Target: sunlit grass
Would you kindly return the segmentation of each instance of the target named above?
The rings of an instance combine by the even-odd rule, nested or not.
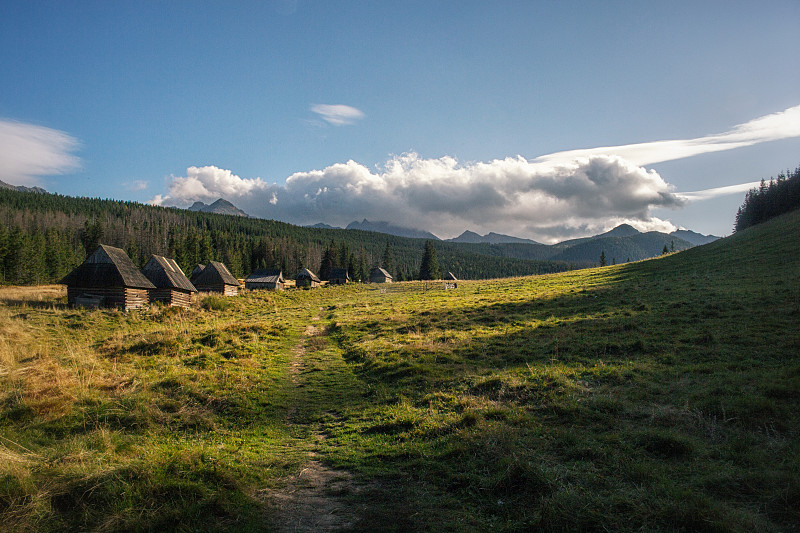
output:
[[[799,334],[795,324],[800,313],[800,258],[795,241],[797,214],[723,242],[645,262],[545,276],[480,282],[460,280],[457,290],[380,292],[358,285],[279,293],[252,292],[182,310],[159,306],[129,313],[67,309],[62,288],[0,288],[0,518],[5,529],[24,531],[174,529],[176,523],[188,530],[269,530],[273,525],[267,495],[304,467],[311,453],[331,467],[348,469],[367,489],[345,496],[362,514],[354,530],[541,530],[785,531],[800,523],[800,419],[796,407],[800,392]]]

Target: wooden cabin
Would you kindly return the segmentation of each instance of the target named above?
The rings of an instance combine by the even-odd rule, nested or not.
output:
[[[348,272],[346,268],[333,268],[330,273],[329,280],[329,285],[336,285],[349,283],[351,281]]]
[[[172,306],[189,307],[192,293],[196,293],[197,289],[192,284],[174,260],[161,256],[153,255],[142,270],[142,274],[156,287],[149,292],[149,302],[162,302]]]
[[[145,277],[134,264],[123,249],[101,244],[83,263],[59,282],[67,286],[67,297],[69,305],[75,306],[119,308],[127,311],[147,305],[149,301],[148,291],[156,288],[152,282]]]
[[[221,293],[225,296],[237,296],[241,284],[229,271],[223,263],[215,261],[210,261],[194,279],[192,282],[198,291],[207,292],[214,292]]]
[[[261,270],[257,270],[250,274],[245,280],[244,285],[246,289],[257,290],[284,290],[285,286],[285,280],[280,269],[263,269]]]
[[[312,272],[308,269],[304,268],[298,274],[295,279],[295,283],[296,287],[307,287],[312,288],[320,286],[321,280]]]
[[[202,272],[205,267],[205,265],[201,264],[197,264],[192,271],[189,276],[189,279],[192,284],[196,279]]]
[[[379,267],[374,269],[370,272],[369,279],[370,283],[391,283],[393,280],[392,276],[384,269]]]

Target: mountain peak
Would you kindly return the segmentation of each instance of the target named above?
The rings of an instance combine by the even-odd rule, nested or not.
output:
[[[460,236],[447,240],[451,242],[476,244],[477,243],[502,244],[515,243],[536,244],[540,244],[535,241],[491,232],[483,236],[469,230],[465,230]]]
[[[395,225],[385,221],[371,222],[364,218],[362,222],[354,221],[347,225],[346,229],[351,230],[356,230],[369,231],[388,234],[402,237],[428,239],[433,240],[440,240],[437,236],[427,231],[404,227]]]
[[[641,233],[641,232],[632,226],[628,224],[623,223],[607,232],[595,236],[598,237],[626,237],[634,235]]]
[[[230,202],[222,198],[219,198],[211,204],[206,204],[201,201],[196,201],[187,209],[190,211],[195,211],[218,214],[234,215],[238,216],[249,217],[247,213],[237,207]]]
[[[0,181],[0,189],[8,189],[15,190],[20,192],[47,193],[47,191],[40,187],[28,187],[20,185],[14,185],[6,183],[7,182]]]

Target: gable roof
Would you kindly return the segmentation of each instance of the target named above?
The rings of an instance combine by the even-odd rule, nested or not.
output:
[[[319,283],[321,282],[319,278],[312,272],[307,268],[305,268],[300,271],[296,277],[296,279],[303,279],[307,278],[311,279],[311,280]]]
[[[334,279],[345,279],[349,280],[350,279],[348,271],[346,268],[332,268],[330,274],[329,278]]]
[[[245,281],[253,283],[283,283],[284,279],[281,270],[277,269],[263,269],[254,271]]]
[[[393,279],[393,278],[385,269],[378,267],[374,269],[370,272],[370,277],[375,276],[382,276],[387,278],[388,279]]]
[[[131,288],[154,289],[155,287],[137,268],[123,249],[101,244],[83,263],[62,279],[60,283],[75,287],[93,287],[98,288],[123,286]]]
[[[198,291],[185,275],[177,264],[174,259],[167,258],[162,256],[152,255],[148,262],[142,270],[142,273],[158,288],[178,289],[193,292]]]
[[[197,264],[192,271],[189,276],[190,281],[193,282],[195,281],[197,277],[201,274],[205,267],[205,265],[203,264]]]
[[[200,273],[194,278],[193,283],[196,287],[213,285],[221,283],[226,285],[241,286],[239,282],[229,271],[223,263],[215,261],[210,261]]]

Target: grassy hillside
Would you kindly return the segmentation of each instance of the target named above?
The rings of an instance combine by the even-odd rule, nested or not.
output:
[[[713,243],[650,261],[536,277],[459,283],[457,290],[422,290],[420,283],[389,294],[356,285],[280,294],[250,293],[234,299],[206,297],[189,311],[155,308],[147,312],[74,311],[64,307],[62,289],[1,289],[0,294],[0,522],[10,531],[108,530],[312,530],[312,515],[324,515],[346,530],[517,531],[794,531],[800,523],[800,334],[796,324],[800,315],[800,211]]]

